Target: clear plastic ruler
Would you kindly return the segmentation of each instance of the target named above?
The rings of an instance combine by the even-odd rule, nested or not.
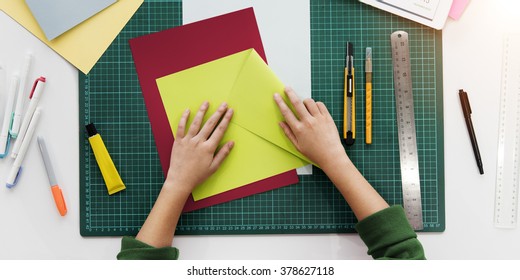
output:
[[[414,106],[412,90],[412,77],[409,47],[408,33],[401,31],[397,31],[391,34],[394,85],[395,91],[396,107],[398,131],[401,173],[403,197],[403,206],[409,222],[415,230],[423,230],[423,225],[420,180],[414,111]]]
[[[498,138],[497,170],[495,192],[495,203],[494,226],[501,228],[515,228],[517,223],[518,189],[519,185],[520,163],[520,35],[505,35],[503,42],[502,73],[500,100],[500,110]]]

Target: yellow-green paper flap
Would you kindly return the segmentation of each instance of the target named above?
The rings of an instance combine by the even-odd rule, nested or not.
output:
[[[237,109],[233,118],[232,122],[248,130],[298,157],[310,163],[310,160],[300,153],[286,136],[278,124],[284,120],[273,97],[275,93],[279,93],[286,102],[292,108],[284,92],[284,85],[270,68],[258,54],[252,49],[247,51],[249,54],[240,71],[228,98],[229,106]]]

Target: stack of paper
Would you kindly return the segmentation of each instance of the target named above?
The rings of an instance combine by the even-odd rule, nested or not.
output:
[[[283,94],[283,85],[267,65],[253,9],[246,9],[129,40],[140,82],[164,172],[167,172],[174,133],[181,114],[187,107],[196,112],[203,101],[209,100],[211,106],[206,118],[224,101],[236,111],[223,141],[233,139],[236,143],[235,147],[221,167],[211,178],[193,192],[193,196],[187,203],[185,210],[189,211],[276,188],[297,182],[298,178],[294,169],[310,162],[298,152],[284,135],[277,123],[283,119],[274,102],[272,95],[276,92]]]
[[[105,9],[91,17],[83,21],[58,37],[51,41],[46,36],[30,9],[24,0],[10,0],[8,1],[0,1],[0,9],[12,18],[69,62],[85,74],[89,72],[105,51],[143,2],[143,0],[119,0]],[[37,0],[34,2],[48,2],[41,0]],[[76,6],[75,9],[80,9],[80,6]],[[92,1],[81,1],[89,3]]]

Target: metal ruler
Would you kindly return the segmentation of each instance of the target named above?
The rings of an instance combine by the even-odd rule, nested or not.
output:
[[[408,33],[401,31],[395,31],[391,36],[393,71],[395,94],[399,145],[403,200],[403,206],[408,220],[415,230],[423,230],[423,224],[420,181],[414,111],[414,106],[412,90],[412,78],[409,47]]]
[[[497,162],[497,169],[495,193],[495,205],[494,226],[502,228],[515,228],[517,223],[517,213],[520,161],[520,35],[505,35],[503,43],[502,73],[500,107],[499,130]]]

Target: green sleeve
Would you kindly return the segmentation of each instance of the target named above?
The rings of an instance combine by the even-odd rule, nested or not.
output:
[[[356,228],[361,238],[368,247],[368,254],[375,259],[425,259],[424,249],[418,239],[416,234],[410,225],[405,215],[404,210],[401,206],[392,206],[376,213],[364,219],[357,224]]]
[[[132,237],[126,236],[122,238],[121,246],[121,250],[117,256],[118,261],[119,260],[174,260],[178,259],[179,254],[179,250],[174,247],[166,247],[158,248],[151,246],[136,239]]]

